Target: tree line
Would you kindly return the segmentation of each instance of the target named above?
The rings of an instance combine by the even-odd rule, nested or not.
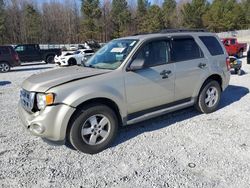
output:
[[[145,0],[76,0],[69,0],[59,1],[53,0],[40,2],[36,0],[0,0],[0,44],[35,43],[80,43],[86,40],[96,40],[101,42],[105,42],[118,37],[139,33],[156,32],[163,29],[180,28],[205,28],[213,32],[217,32],[250,28],[250,0],[213,0],[212,2],[205,0],[182,0],[177,2],[174,0],[157,0],[153,1]]]

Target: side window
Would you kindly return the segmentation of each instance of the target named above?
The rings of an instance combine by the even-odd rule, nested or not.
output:
[[[231,45],[235,45],[236,43],[236,39],[231,39]]]
[[[200,48],[197,44],[193,38],[174,38],[172,42],[171,57],[174,62],[190,60],[192,59],[196,59],[204,57],[203,53]]]
[[[160,40],[162,41],[154,41],[147,44],[142,48],[136,56],[136,59],[144,59],[145,61],[145,66],[148,67],[155,66],[168,63],[169,61],[169,43],[168,41],[164,41]]]
[[[220,55],[224,54],[224,52],[220,44],[216,38],[212,36],[201,36],[199,37],[204,44],[205,45],[212,56]]]
[[[19,47],[15,48],[15,51],[19,52],[23,52],[24,50],[24,46],[17,46]]]
[[[10,51],[8,47],[2,47],[0,51],[1,54],[10,54]]]
[[[31,52],[36,51],[36,47],[32,45],[28,45],[30,46],[26,46],[26,50],[29,51],[33,51]]]

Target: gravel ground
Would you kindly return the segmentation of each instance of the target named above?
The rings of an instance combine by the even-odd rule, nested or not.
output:
[[[193,107],[163,116],[131,126],[122,129],[112,147],[96,155],[87,155],[63,146],[52,146],[47,144],[40,139],[30,135],[21,124],[17,112],[17,105],[20,86],[23,80],[32,74],[52,69],[53,65],[33,65],[16,68],[11,72],[6,74],[0,74],[0,120],[0,187],[127,187],[220,187],[245,188],[250,187],[250,97],[249,93],[250,83],[250,65],[246,65],[246,58],[244,58],[243,76],[232,75],[230,85],[223,95],[219,110],[214,113],[207,115],[197,113]]]

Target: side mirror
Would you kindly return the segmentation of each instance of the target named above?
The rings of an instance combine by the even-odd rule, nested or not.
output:
[[[134,59],[130,65],[129,68],[130,71],[134,71],[142,69],[144,67],[145,61],[144,59]]]

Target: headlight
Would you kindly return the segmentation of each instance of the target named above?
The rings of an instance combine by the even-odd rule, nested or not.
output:
[[[39,110],[43,110],[46,106],[51,105],[53,104],[54,100],[54,94],[50,93],[48,94],[42,93],[38,93],[36,96],[37,106]]]

